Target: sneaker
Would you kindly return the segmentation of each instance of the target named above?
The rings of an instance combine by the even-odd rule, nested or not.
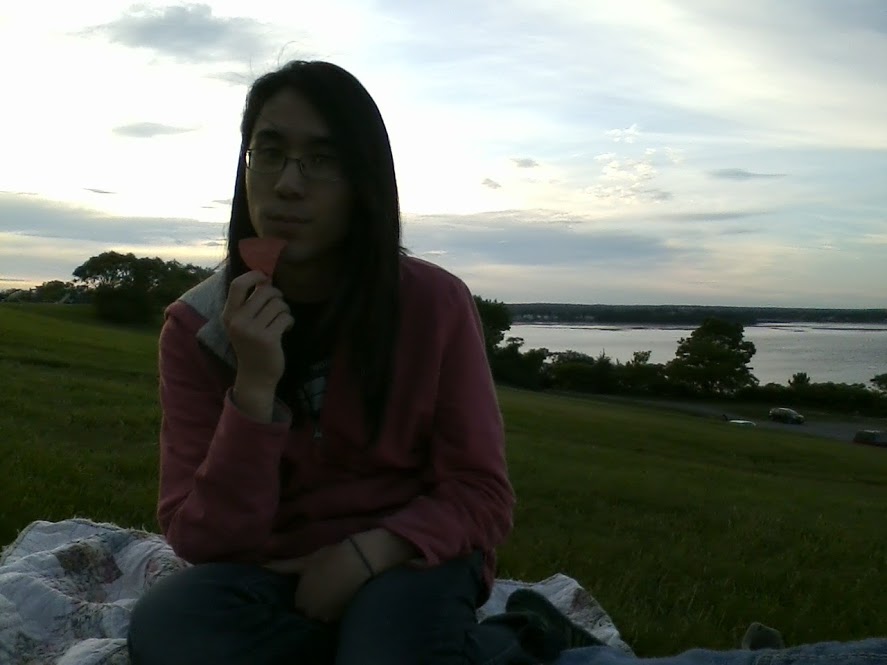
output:
[[[528,613],[535,616],[540,620],[548,634],[560,645],[562,650],[592,646],[604,646],[604,643],[599,640],[586,630],[574,623],[545,597],[539,593],[530,589],[520,589],[513,592],[506,601],[506,613]]]
[[[753,622],[746,631],[741,643],[741,648],[747,650],[776,649],[784,649],[786,645],[780,631],[757,622]]]

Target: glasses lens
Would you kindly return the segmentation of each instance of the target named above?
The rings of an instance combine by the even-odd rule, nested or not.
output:
[[[285,153],[280,150],[272,148],[252,149],[248,154],[247,166],[254,171],[266,173],[273,173],[282,170],[285,159]]]
[[[341,178],[341,168],[339,160],[335,157],[330,155],[309,155],[302,159],[304,172],[307,177],[318,180],[334,181]]]

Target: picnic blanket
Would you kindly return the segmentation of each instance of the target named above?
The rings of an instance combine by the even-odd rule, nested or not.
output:
[[[161,535],[83,519],[69,519],[59,522],[37,521],[27,526],[0,555],[0,665],[129,665],[126,641],[130,612],[139,597],[158,580],[189,565],[174,554]],[[530,587],[540,591],[576,622],[586,628],[603,642],[631,653],[608,614],[577,581],[562,573],[538,582],[496,579],[490,600],[478,610],[478,619],[503,611],[507,596],[518,588]]]

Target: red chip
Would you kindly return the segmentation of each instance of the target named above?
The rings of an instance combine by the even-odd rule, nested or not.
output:
[[[272,276],[281,253],[287,244],[286,240],[273,237],[260,238],[256,237],[240,239],[238,247],[241,257],[249,269],[259,271],[270,277]]]

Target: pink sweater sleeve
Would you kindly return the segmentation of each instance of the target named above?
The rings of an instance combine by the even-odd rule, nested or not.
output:
[[[507,474],[503,424],[493,381],[486,356],[481,321],[468,288],[462,282],[451,307],[448,332],[445,336],[431,447],[433,489],[384,520],[382,526],[414,545],[431,566],[467,554],[474,550],[491,551],[501,544],[512,530],[515,496]]]
[[[291,415],[284,405],[277,403],[275,423],[265,424],[253,420],[240,411],[232,401],[230,389],[223,394],[210,375],[193,331],[173,312],[168,317],[161,332],[159,348],[160,398],[162,413],[160,440],[160,475],[157,517],[162,531],[176,554],[193,563],[255,559],[270,535],[279,497],[279,465],[288,434]]]

